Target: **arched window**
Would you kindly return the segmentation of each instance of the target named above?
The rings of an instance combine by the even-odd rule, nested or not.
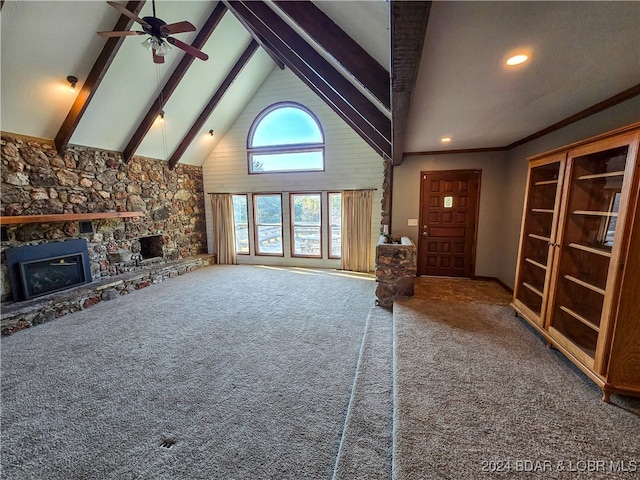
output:
[[[247,142],[249,173],[255,174],[266,173],[312,171],[324,171],[324,136],[319,122],[310,110],[299,104],[291,102],[273,104],[261,112],[256,118],[250,129]]]

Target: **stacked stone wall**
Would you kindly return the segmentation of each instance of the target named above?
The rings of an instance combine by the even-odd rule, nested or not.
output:
[[[2,256],[2,302],[11,301],[11,290],[5,266],[4,252],[7,248],[83,237],[87,240],[93,281],[103,279],[148,266],[149,262],[160,263],[207,253],[202,167],[179,165],[171,171],[166,161],[134,156],[127,164],[120,153],[79,146],[71,146],[60,155],[50,141],[3,133],[1,143],[2,150],[1,195],[0,211],[3,216],[15,216],[65,214],[84,214],[108,212],[143,212],[141,217],[91,220],[91,232],[81,234],[79,221],[13,224],[3,226],[3,239],[0,245]],[[156,235],[161,237],[163,256],[144,262],[139,257],[140,247],[139,238]]]

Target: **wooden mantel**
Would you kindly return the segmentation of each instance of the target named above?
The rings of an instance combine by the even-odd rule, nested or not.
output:
[[[80,221],[98,219],[121,218],[139,217],[143,216],[143,212],[102,212],[98,213],[64,214],[35,215],[25,216],[4,216],[0,217],[0,224],[4,225],[13,224],[42,223],[62,222],[71,221]]]

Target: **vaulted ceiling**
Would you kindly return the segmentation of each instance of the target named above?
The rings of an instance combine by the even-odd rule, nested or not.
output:
[[[150,53],[139,45],[143,37],[108,38],[97,36],[96,31],[140,30],[140,25],[130,18],[152,16],[152,1],[120,1],[133,15],[125,15],[103,1],[33,1],[7,0],[1,4],[1,130],[53,140],[61,151],[70,143],[124,152],[125,159],[138,155],[167,160],[172,167],[179,162],[201,166],[273,68],[289,68],[376,151],[399,164],[405,152],[420,153],[506,148],[556,125],[640,94],[640,2],[517,2],[303,1],[183,1],[155,0],[156,15],[168,23],[190,21],[197,30],[172,36],[207,53],[208,61],[198,60],[174,47],[162,64],[155,64]],[[511,70],[502,66],[509,52],[525,49],[532,57],[527,64]],[[68,92],[67,75],[79,78],[77,93]],[[453,138],[446,148],[439,141],[445,135]],[[157,122],[158,112],[164,111],[164,125]]]
[[[147,36],[103,38],[95,32],[117,30],[141,30],[140,22],[133,20],[152,16],[153,2],[133,1],[119,3],[132,14],[128,15],[104,2],[68,2],[6,1],[2,10],[2,130],[53,139],[60,151],[70,143],[124,152],[125,161],[136,155],[166,159],[172,167],[177,163],[201,164],[265,79],[274,68],[288,68],[319,95],[381,155],[391,155],[389,73],[380,63],[388,64],[388,5],[381,1],[347,5],[346,10],[358,15],[361,31],[349,35],[328,16],[340,17],[342,10],[331,2],[313,2],[171,1],[157,0],[155,4],[156,16],[169,23],[188,20],[197,30],[172,36],[203,51],[210,59],[203,61],[174,48],[161,64],[154,63],[151,54],[138,44]],[[77,94],[68,93],[67,75],[79,78]],[[164,114],[163,126],[156,120],[161,110]]]

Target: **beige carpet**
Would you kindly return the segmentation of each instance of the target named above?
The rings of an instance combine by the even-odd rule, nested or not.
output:
[[[415,298],[397,301],[394,307],[394,356],[395,390],[393,478],[398,480],[505,478],[617,478],[616,470],[621,470],[619,478],[637,478],[640,473],[640,400],[615,396],[613,406],[600,401],[600,390],[559,353],[545,347],[544,341],[506,306],[479,302],[487,296],[481,293],[478,298],[467,298],[462,302]]]
[[[24,331],[2,339],[2,478],[47,480],[128,479],[327,479],[333,476],[350,404],[358,405],[351,397],[368,315],[373,304],[375,284],[373,276],[328,270],[271,268],[246,266],[211,266]],[[377,429],[390,435],[387,418]],[[390,350],[391,336],[387,322],[386,343]],[[367,338],[382,338],[373,331]],[[375,448],[362,452],[368,456]]]

